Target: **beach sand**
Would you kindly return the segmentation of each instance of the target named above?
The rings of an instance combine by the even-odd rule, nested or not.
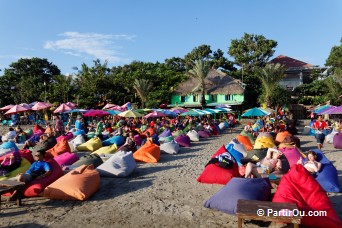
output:
[[[101,178],[101,188],[96,194],[85,202],[48,200],[42,197],[24,199],[22,207],[17,207],[14,202],[1,204],[0,227],[212,227],[237,227],[237,217],[229,215],[219,211],[208,209],[203,206],[204,202],[224,186],[223,185],[201,184],[196,180],[203,170],[205,165],[220,146],[225,145],[242,130],[242,124],[234,130],[233,134],[227,133],[207,139],[203,139],[199,142],[193,143],[190,148],[182,148],[178,155],[168,155],[162,154],[160,162],[156,164],[145,164],[139,163],[133,175],[127,178]],[[340,184],[342,187],[342,151],[334,149],[331,144],[325,144],[323,150],[325,154],[333,163],[338,171]],[[327,193],[338,215],[342,220],[342,193]],[[303,152],[317,147],[313,136],[298,135],[301,141]],[[245,227],[259,227],[256,225],[248,222]]]

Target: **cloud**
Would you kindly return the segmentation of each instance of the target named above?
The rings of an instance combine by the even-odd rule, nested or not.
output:
[[[106,60],[110,63],[126,63],[130,60],[120,56],[123,54],[118,51],[123,48],[116,44],[122,41],[134,41],[135,37],[134,35],[110,35],[93,33],[66,32],[58,35],[64,38],[54,41],[46,41],[44,45],[45,49],[63,52],[63,53],[75,56],[81,56],[86,58],[90,57],[102,60]]]

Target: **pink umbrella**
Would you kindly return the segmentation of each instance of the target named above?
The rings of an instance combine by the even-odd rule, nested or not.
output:
[[[9,114],[13,114],[21,112],[27,111],[30,109],[26,109],[26,108],[19,105],[16,105],[14,106],[5,113],[5,115]]]
[[[82,115],[87,116],[93,116],[91,117],[98,116],[102,116],[109,115],[110,113],[106,111],[102,110],[90,110],[86,112]]]
[[[30,109],[37,111],[35,110],[40,110],[51,107],[52,105],[52,104],[44,102],[38,102]]]
[[[161,112],[155,111],[154,111],[150,113],[146,115],[145,114],[145,118],[156,117],[163,117],[167,115]]]
[[[70,107],[75,108],[77,105],[75,103],[71,102],[66,102],[68,103],[64,103]]]
[[[3,111],[8,110],[15,106],[16,105],[7,105],[7,106],[0,108],[0,111]]]
[[[30,109],[33,107],[26,103],[22,103],[20,104],[19,105],[25,108]]]
[[[67,105],[63,103],[64,104],[62,104],[57,108],[56,109],[55,111],[54,109],[54,113],[59,113],[67,111],[73,110],[74,108]]]
[[[125,108],[121,108],[123,107],[117,105],[115,106],[107,109],[111,110],[124,111],[128,110]]]
[[[173,113],[180,114],[186,112],[188,112],[188,110],[183,108],[173,108],[169,110],[173,112],[175,112]]]
[[[338,107],[333,108],[325,111],[322,113],[320,114],[342,114],[342,106],[338,106]]]
[[[116,106],[118,105],[107,103],[109,104],[106,104],[103,108],[103,109],[107,109],[111,108],[115,106]]]

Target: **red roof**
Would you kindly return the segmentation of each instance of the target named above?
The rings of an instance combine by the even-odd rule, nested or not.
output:
[[[308,68],[313,67],[313,65],[306,63],[302,61],[297,60],[283,55],[279,55],[279,56],[270,61],[271,63],[276,64],[278,63],[284,66],[286,67],[284,68]]]

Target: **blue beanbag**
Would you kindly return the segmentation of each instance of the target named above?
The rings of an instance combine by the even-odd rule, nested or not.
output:
[[[125,143],[124,138],[121,136],[114,136],[112,137],[107,139],[102,142],[102,145],[105,146],[109,146],[115,144],[119,147]]]
[[[232,178],[227,184],[209,199],[205,202],[204,207],[214,209],[230,214],[236,214],[236,208],[238,199],[267,201],[270,200],[271,194],[271,186],[269,182],[268,178]]]
[[[14,148],[14,150],[19,150],[15,143],[11,141],[7,142],[4,142],[4,143],[0,145],[0,149],[9,149]]]
[[[72,132],[74,137],[78,136],[79,135],[85,135],[86,134],[84,130],[78,129],[76,131]]]
[[[321,169],[317,174],[315,178],[326,192],[339,192],[340,190],[338,175],[337,171],[333,164],[328,160],[321,150],[315,149],[312,151],[316,152],[317,157],[317,161],[321,163],[322,164]]]
[[[171,136],[171,132],[170,129],[166,129],[158,136],[161,137],[166,137]]]
[[[234,145],[232,144],[228,144],[226,147],[227,151],[229,151],[234,158],[235,158],[238,163],[239,166],[243,165],[241,163],[241,158],[243,158],[243,154],[238,151],[234,149]]]

